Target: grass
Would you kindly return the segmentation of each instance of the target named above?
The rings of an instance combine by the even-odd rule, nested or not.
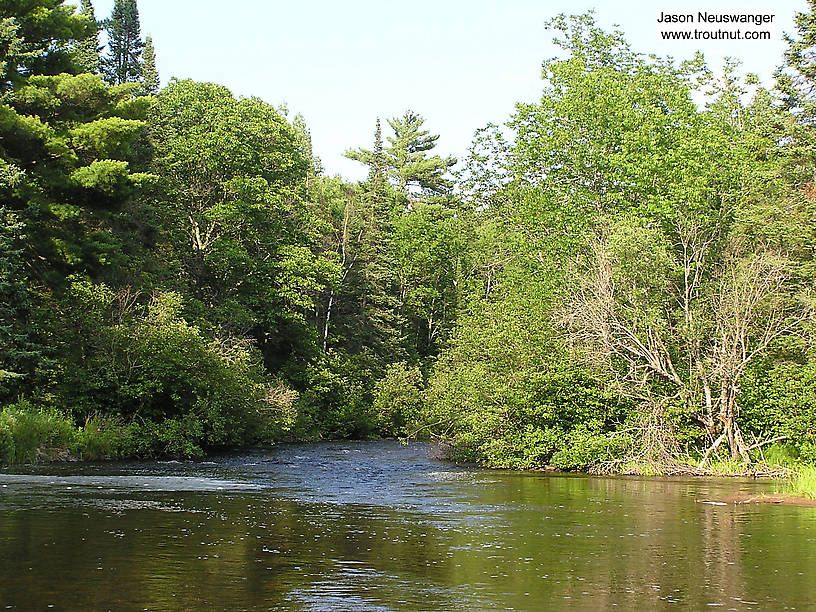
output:
[[[787,480],[782,482],[782,487],[781,494],[812,499],[816,499],[816,466],[812,465],[802,465],[794,469],[792,476]]]
[[[120,457],[127,454],[130,441],[128,429],[111,418],[100,416],[91,417],[83,428],[75,426],[70,417],[54,409],[40,408],[23,400],[0,409],[0,465],[30,463],[45,461],[76,459],[94,460]]]
[[[36,461],[48,454],[60,450],[67,450],[71,445],[75,437],[75,428],[69,419],[55,411],[38,409],[27,402],[23,401],[0,410],[0,463],[27,463]]]

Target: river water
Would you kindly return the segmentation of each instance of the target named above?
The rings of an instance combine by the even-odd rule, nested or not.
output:
[[[0,607],[21,610],[472,610],[816,609],[816,508],[712,503],[734,495],[769,491],[769,483],[730,480],[610,478],[490,471],[459,467],[432,458],[429,445],[385,441],[294,445],[218,457],[206,462],[150,462],[86,464],[16,468],[0,473]]]

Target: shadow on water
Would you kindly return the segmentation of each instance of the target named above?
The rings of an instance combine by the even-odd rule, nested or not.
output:
[[[597,478],[464,469],[430,458],[428,445],[369,442],[282,446],[271,450],[217,457],[207,462],[150,462],[42,466],[0,476],[0,605],[14,609],[129,609],[432,610],[639,609],[720,607],[727,609],[805,608],[816,604],[816,509],[791,507],[716,505],[699,502],[768,490],[768,483],[727,480]]]

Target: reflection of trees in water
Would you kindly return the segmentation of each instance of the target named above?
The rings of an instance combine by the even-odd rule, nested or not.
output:
[[[722,506],[700,503],[698,524],[702,550],[701,558],[703,567],[699,577],[702,588],[702,594],[708,603],[734,604],[733,598],[743,598],[746,594],[746,585],[742,570],[740,536],[745,526],[745,521],[741,519],[745,512],[733,506]]]
[[[145,493],[144,509],[139,509],[139,492],[118,496],[112,510],[100,510],[98,501],[79,496],[69,506],[0,513],[0,603],[14,603],[21,609],[40,609],[50,602],[76,608],[151,609],[253,608],[284,607],[324,608],[334,600],[339,608],[454,609],[536,609],[561,607],[651,609],[666,600],[697,608],[711,602],[734,603],[733,596],[767,603],[816,601],[816,518],[811,509],[704,505],[695,501],[734,493],[735,485],[708,482],[613,478],[555,477],[497,472],[474,472],[443,486],[445,492],[420,509],[366,505],[364,498],[345,505],[274,500],[261,493]]]

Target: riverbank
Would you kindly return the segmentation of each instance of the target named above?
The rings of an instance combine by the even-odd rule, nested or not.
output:
[[[0,465],[86,461],[115,460],[134,458],[179,458],[202,459],[207,455],[204,449],[190,443],[184,423],[176,422],[160,427],[153,424],[132,423],[125,425],[110,417],[96,416],[81,426],[76,426],[64,415],[56,411],[25,409],[11,410],[7,408],[0,412]],[[772,503],[816,506],[816,466],[799,463],[781,451],[771,450],[769,455],[774,460],[747,464],[729,461],[714,461],[701,468],[692,457],[662,465],[639,463],[604,463],[589,467],[585,472],[594,475],[718,477],[731,477],[776,480],[779,486],[773,495],[726,500],[732,503]],[[545,466],[530,471],[555,473],[563,471],[551,466]],[[444,445],[432,452],[436,460],[445,458]]]

